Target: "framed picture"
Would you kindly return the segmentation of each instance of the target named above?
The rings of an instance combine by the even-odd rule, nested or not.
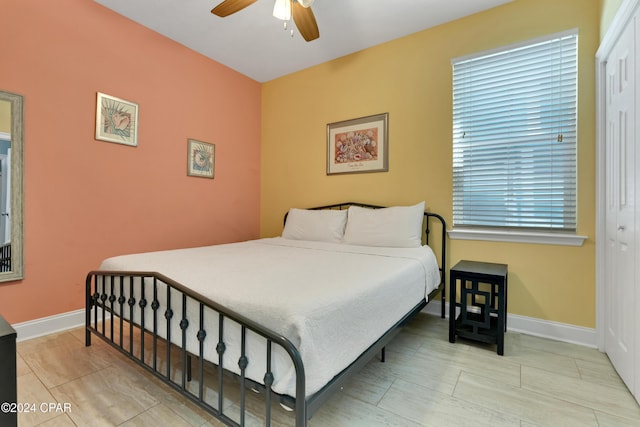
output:
[[[208,143],[199,141],[192,139],[188,139],[188,168],[187,175],[192,176],[214,179],[215,152],[215,145]]]
[[[96,117],[96,128],[95,139],[132,146],[137,146],[138,116],[138,104],[98,92],[97,94]]]
[[[388,113],[384,113],[355,119],[327,124],[327,175],[334,174],[374,172],[388,172]]]

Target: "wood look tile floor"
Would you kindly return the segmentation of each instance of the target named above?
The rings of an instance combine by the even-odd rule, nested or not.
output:
[[[325,403],[309,422],[309,426],[493,426],[640,426],[640,408],[612,367],[607,356],[594,349],[510,332],[506,334],[505,356],[497,356],[494,347],[458,339],[457,344],[448,343],[448,321],[428,314],[421,314],[410,322],[388,347],[386,364],[374,359],[366,366],[359,377]],[[72,330],[18,343],[18,399],[21,404],[36,404],[36,411],[19,413],[19,426],[127,426],[222,426],[220,422],[96,337],[91,347],[84,347],[84,328]],[[277,409],[273,425],[291,425],[291,417]],[[249,416],[247,425],[263,425],[259,416]],[[233,413],[233,403],[229,402],[229,410]]]

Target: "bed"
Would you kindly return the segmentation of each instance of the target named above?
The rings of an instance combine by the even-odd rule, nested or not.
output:
[[[441,316],[444,318],[446,225],[441,215],[425,212],[424,202],[411,206],[382,207],[356,203],[345,203],[308,209],[290,209],[286,216],[282,236],[229,244],[118,256],[105,259],[97,270],[88,273],[86,281],[86,346],[91,345],[91,334],[98,336],[159,377],[172,387],[228,425],[245,425],[247,415],[256,417],[253,403],[257,392],[263,405],[258,418],[266,425],[271,425],[274,406],[278,403],[293,411],[292,424],[304,427],[322,403],[377,354],[384,360],[384,348],[405,322],[419,312],[439,293],[441,297]],[[440,239],[429,239],[435,221]],[[439,249],[437,257],[429,244]]]

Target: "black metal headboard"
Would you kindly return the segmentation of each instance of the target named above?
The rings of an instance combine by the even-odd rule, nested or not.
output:
[[[429,212],[424,212],[425,221],[424,222],[424,228],[425,244],[429,245],[431,232],[432,234],[432,221],[438,221],[441,227],[440,240],[440,246],[439,267],[441,278],[441,282],[438,288],[441,294],[442,305],[441,310],[441,317],[445,318],[445,312],[446,264],[446,221],[441,215]],[[384,208],[387,206],[383,206],[354,202],[346,202],[336,204],[307,208],[311,210],[322,210],[329,209],[342,210],[347,209],[351,206],[355,206],[374,209]],[[286,223],[288,212],[284,216],[284,225]]]

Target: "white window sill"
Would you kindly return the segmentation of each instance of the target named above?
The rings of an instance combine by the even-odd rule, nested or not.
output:
[[[499,230],[467,229],[453,229],[448,231],[449,238],[453,240],[475,240],[522,243],[541,244],[572,246],[581,246],[588,237],[565,233],[524,232],[524,231],[511,230],[507,231]]]

